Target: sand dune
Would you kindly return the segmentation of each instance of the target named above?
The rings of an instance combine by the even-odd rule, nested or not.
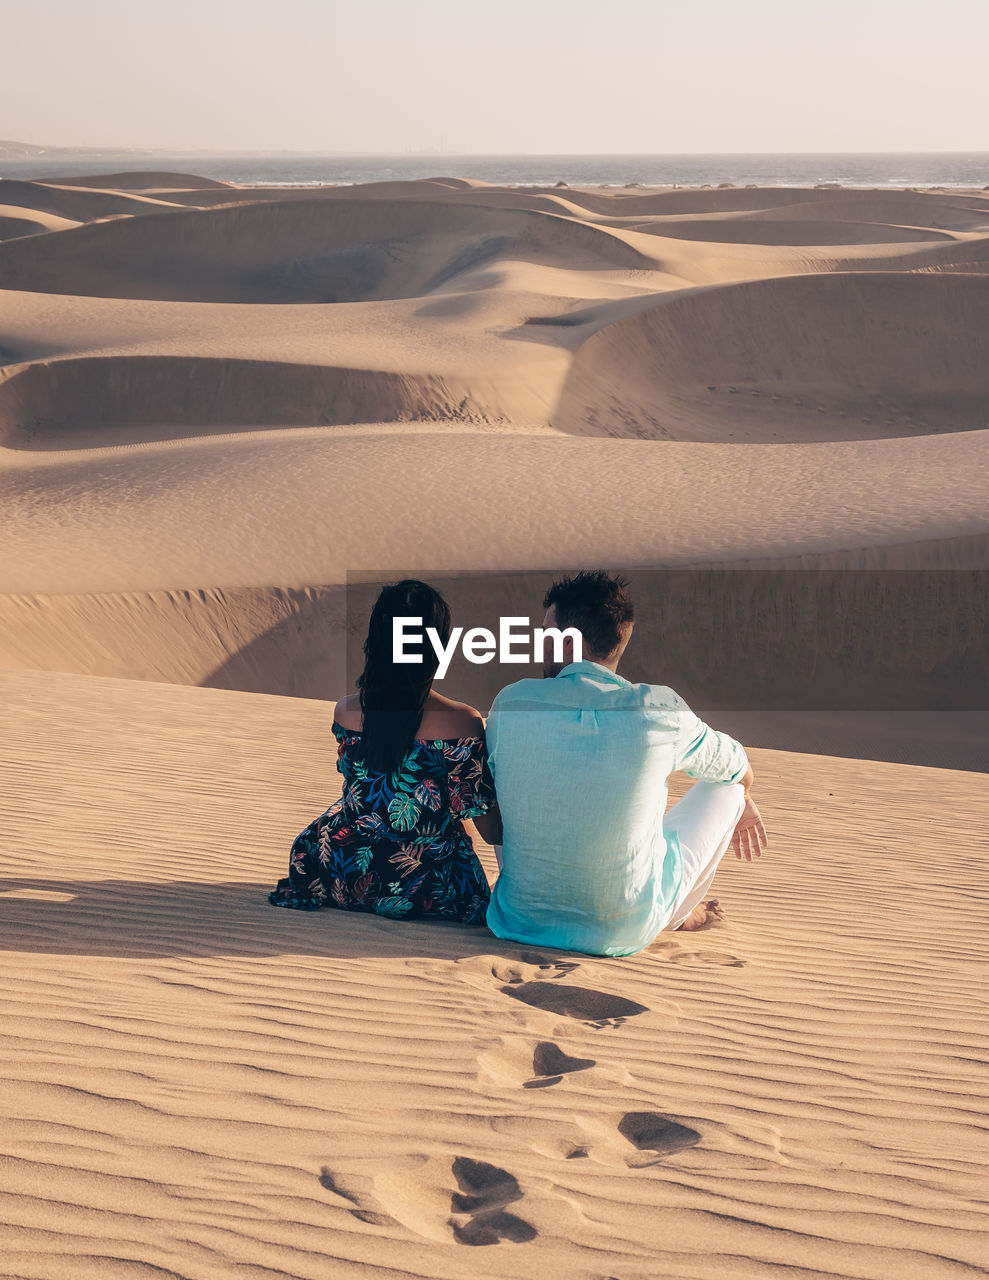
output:
[[[863,273],[798,276],[675,293],[589,336],[580,344],[554,423],[567,430],[684,439],[802,440],[876,437],[989,427],[986,356],[989,327],[989,289],[979,277]]]
[[[0,202],[0,240],[44,232],[66,230],[80,224],[77,221],[32,209],[22,208],[16,205],[5,205]]]
[[[0,383],[0,433],[9,424],[3,443],[14,448],[68,449],[93,445],[91,433],[79,441],[79,427],[152,428],[152,438],[159,438],[160,405],[166,397],[172,405],[166,434],[188,425],[214,432],[217,428],[309,424],[354,424],[367,419],[369,403],[389,420],[470,423],[509,420],[506,407],[497,405],[497,390],[432,375],[397,374],[382,371],[273,362],[139,356],[96,360],[62,360],[46,365],[14,366]]]
[[[568,190],[565,198],[599,214],[643,215],[647,214],[664,215],[745,213],[755,217],[829,219],[846,216],[856,221],[883,221],[923,225],[929,221],[934,225],[951,216],[985,215],[988,206],[985,194],[972,192],[930,194],[906,190],[881,190],[854,189],[832,190],[789,188],[735,188],[724,190],[689,189],[654,191],[620,191]]]
[[[49,220],[51,230],[0,245],[0,464],[5,474],[3,591],[0,661],[195,681],[238,671],[246,689],[331,693],[317,644],[303,643],[284,667],[272,656],[238,667],[238,648],[281,633],[290,594],[333,588],[352,569],[439,571],[556,566],[588,559],[640,566],[711,563],[893,567],[978,564],[987,529],[983,482],[989,408],[986,350],[989,199],[978,193],[728,189],[692,191],[500,189],[457,177],[307,191],[243,188],[153,172],[47,184],[3,182],[27,217]],[[62,201],[85,202],[85,218],[136,215],[63,230],[50,222]],[[204,207],[155,204],[161,195]]]
[[[772,845],[761,865],[725,865],[717,886],[730,920],[709,933],[662,937],[640,956],[614,961],[518,948],[477,929],[273,910],[265,900],[296,832],[337,795],[327,703],[26,671],[0,677],[0,738],[17,767],[4,776],[2,917],[4,1272],[22,1277],[176,1275],[470,1277],[711,1277],[869,1280],[893,1270],[937,1280],[977,1274],[984,1255],[981,1067],[987,1035],[977,1016],[987,895],[971,878],[983,861],[983,779],[975,774],[753,751],[765,808],[773,814]],[[930,803],[950,815],[950,840]]]
[[[356,676],[347,606],[354,593],[340,586],[354,568],[435,578],[438,570],[500,570],[506,593],[486,586],[480,598],[444,577],[457,617],[475,621],[485,611],[536,616],[551,570],[587,563],[882,571],[979,569],[989,561],[984,479],[987,432],[794,446],[668,443],[458,435],[453,425],[445,435],[335,428],[308,428],[66,453],[18,455],[30,461],[7,472],[3,537],[7,554],[0,589],[0,665],[85,672],[330,698]],[[980,662],[978,640],[987,633],[983,614],[951,605],[951,623],[926,666],[910,644],[906,669],[883,686],[852,685],[855,646],[874,662],[877,640],[847,629],[848,694],[858,688],[858,721],[838,717],[839,731],[799,714],[742,719],[737,732],[758,743],[965,767],[985,757],[989,720],[947,719],[932,738],[928,722],[903,722],[909,707],[976,707],[979,686],[961,684],[963,667]],[[633,676],[681,686],[690,674],[698,705],[723,706],[726,692],[758,707],[781,662],[780,617],[794,602],[729,615],[726,629],[676,632],[660,581],[653,615],[647,607],[653,586],[636,586],[643,623]],[[501,680],[495,668],[459,672],[450,693],[486,707]],[[728,647],[740,688],[715,693],[703,672]],[[717,513],[691,526],[656,518],[684,501],[686,493],[699,512]],[[439,484],[448,498],[424,523],[418,493],[426,484]],[[378,479],[372,503],[354,502],[369,465]],[[586,519],[588,506],[616,513],[606,529]],[[509,590],[516,569],[533,570],[525,592]],[[496,518],[499,537],[481,542],[478,529]],[[835,705],[835,690],[821,688],[815,707]],[[395,529],[415,529],[396,556]],[[868,707],[901,707],[885,721]]]
[[[14,238],[24,235],[34,234],[45,229],[36,219],[29,220],[16,217],[0,216],[0,240]]]
[[[186,212],[184,217],[148,218],[78,228],[71,236],[48,238],[43,245],[0,244],[0,287],[105,296],[196,300],[200,301],[349,302],[422,295],[435,290],[457,275],[501,257],[537,255],[537,260],[551,262],[582,251],[603,266],[646,269],[652,263],[622,238],[592,225],[540,215],[420,201],[283,201]]]
[[[169,208],[168,202],[136,191],[130,194],[115,190],[93,190],[54,186],[49,183],[34,182],[11,179],[0,179],[0,204],[11,205],[42,213],[52,214],[79,222],[87,222],[114,214],[145,214],[151,212],[160,212]]]
[[[751,190],[739,188],[720,190],[716,189],[604,190],[569,188],[566,198],[593,212],[606,215],[708,213],[745,210],[762,210],[787,206],[817,198],[815,193],[806,189],[760,188]]]
[[[242,187],[151,171],[0,185],[0,854],[3,1226],[0,1271],[20,1280],[325,1276],[677,1280],[976,1275],[984,1256],[978,1001],[989,712],[984,682],[989,553],[989,198],[975,191],[502,189],[459,177],[305,191]],[[641,614],[626,666],[631,678],[669,683],[749,747],[772,846],[760,866],[725,865],[716,884],[730,922],[703,934],[665,936],[623,961],[525,951],[476,930],[269,908],[293,836],[336,797],[331,701],[353,683],[367,610],[382,581],[410,572],[438,581],[462,622],[538,613],[549,573],[590,563],[629,571]],[[503,676],[459,659],[445,691],[486,708]]]
[[[665,218],[646,222],[630,220],[624,224],[630,229],[669,237],[717,243],[811,246],[834,246],[850,244],[886,244],[900,242],[942,241],[955,239],[947,232],[892,223],[876,223],[836,219],[832,221],[816,220],[754,219],[707,216],[688,221]]]
[[[876,224],[905,225],[970,233],[985,232],[989,226],[989,204],[984,196],[963,196],[939,197],[904,191],[881,192],[846,192],[839,197],[830,192],[826,197],[767,210],[763,213],[749,215],[771,221],[782,220],[807,220],[813,222],[843,218]]]
[[[143,170],[139,172],[126,171],[94,175],[49,178],[44,180],[45,185],[60,187],[77,187],[98,190],[132,190],[144,193],[161,190],[208,191],[231,189],[231,184],[197,175],[166,171],[159,172]]]
[[[86,451],[22,454],[6,474],[3,541],[9,553],[0,584],[9,593],[95,591],[272,585],[295,587],[346,582],[347,571],[398,564],[410,570],[533,569],[594,559],[640,567],[783,557],[799,553],[882,547],[985,534],[984,431],[896,439],[820,442],[801,446],[665,443],[660,451],[648,440],[573,439],[494,432],[375,431],[360,425],[349,429],[307,428],[180,440]],[[710,518],[688,522],[658,515],[678,509],[686,497]],[[421,520],[423,487],[431,483],[445,496]],[[369,468],[376,479],[373,499],[360,497]],[[587,519],[592,506],[610,518]],[[910,567],[907,555],[890,567]]]
[[[431,179],[401,180],[323,187],[295,187],[289,192],[284,189],[270,186],[241,186],[227,185],[210,189],[169,189],[169,199],[175,202],[202,207],[213,207],[219,204],[265,201],[316,201],[379,198],[408,200],[413,199],[433,200],[466,195],[477,188],[488,188],[486,183],[454,179],[435,178]],[[500,194],[500,189],[490,188],[494,195]]]

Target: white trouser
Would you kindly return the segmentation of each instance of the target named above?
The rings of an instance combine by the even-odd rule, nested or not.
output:
[[[706,897],[721,859],[727,850],[736,826],[744,810],[745,794],[741,783],[728,784],[697,781],[663,817],[664,833],[676,832],[681,848],[683,864],[683,880],[665,929],[674,929],[679,926]]]

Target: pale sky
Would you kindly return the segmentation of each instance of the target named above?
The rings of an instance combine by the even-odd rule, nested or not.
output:
[[[750,0],[347,0],[158,0],[24,0],[0,7],[0,138],[49,145],[333,151],[399,154],[433,148],[460,154],[566,154],[815,151],[989,150],[989,0]]]

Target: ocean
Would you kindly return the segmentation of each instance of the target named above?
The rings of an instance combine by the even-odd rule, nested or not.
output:
[[[106,153],[97,157],[66,154],[19,159],[0,159],[0,177],[25,179],[86,175],[125,170],[175,170],[245,185],[334,185],[436,177],[469,177],[497,185],[550,186],[561,181],[573,186],[679,185],[697,186],[729,183],[736,186],[811,187],[821,183],[837,183],[852,187],[989,187],[989,153],[844,153],[692,155],[516,156],[431,154],[427,155],[371,156],[288,154],[184,154],[127,155]]]

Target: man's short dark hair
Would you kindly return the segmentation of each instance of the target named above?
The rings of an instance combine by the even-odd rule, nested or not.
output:
[[[581,572],[556,581],[546,593],[543,602],[544,609],[554,606],[557,624],[561,629],[573,626],[581,631],[587,650],[599,657],[609,657],[622,643],[634,618],[634,609],[627,591],[629,584],[623,577],[610,575],[603,570]]]

